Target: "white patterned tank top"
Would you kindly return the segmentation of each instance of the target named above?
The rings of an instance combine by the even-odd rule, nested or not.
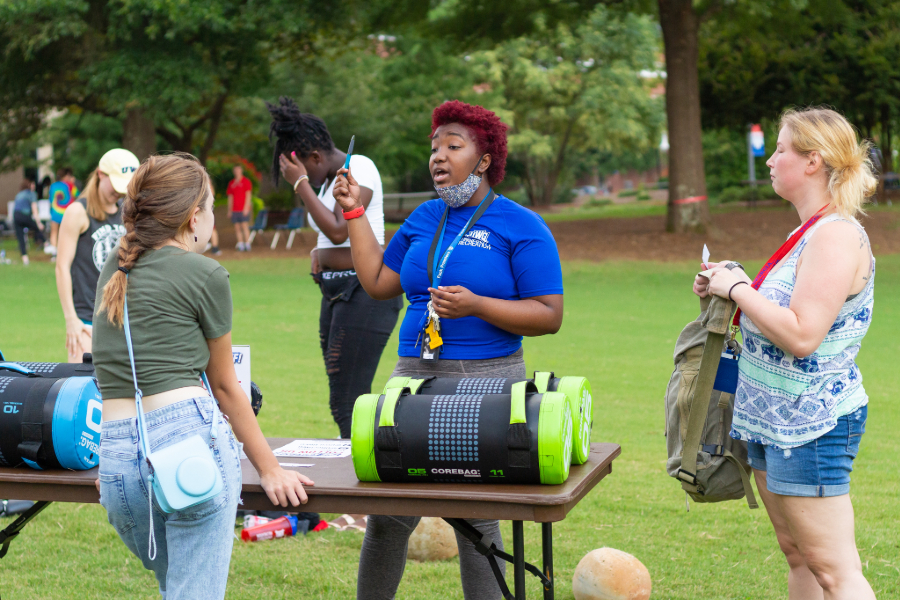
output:
[[[743,342],[731,435],[735,439],[750,441],[783,449],[799,446],[820,437],[835,427],[839,418],[867,404],[868,398],[862,384],[862,376],[855,362],[862,341],[871,323],[874,300],[875,260],[869,245],[871,265],[869,278],[862,292],[847,299],[820,346],[807,357],[797,358],[769,341],[744,313],[741,317],[740,323]],[[800,241],[780,268],[768,276],[758,291],[768,300],[783,307],[789,307],[796,278],[796,265],[803,250],[816,229],[825,223],[843,220],[857,226],[868,244],[868,239],[862,227],[835,214],[819,220]]]

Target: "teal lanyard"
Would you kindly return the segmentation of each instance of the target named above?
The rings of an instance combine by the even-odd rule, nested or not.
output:
[[[491,188],[466,224],[439,259],[436,250],[441,247],[446,229],[450,207],[448,206],[445,210],[441,222],[440,234],[437,240],[437,244],[433,247],[431,253],[433,256],[430,275],[431,283],[433,288],[438,288],[450,256],[459,243],[484,213],[496,197]]]

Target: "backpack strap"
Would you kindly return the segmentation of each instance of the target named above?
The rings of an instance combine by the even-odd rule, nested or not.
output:
[[[725,339],[725,334],[708,332],[701,361],[700,369],[695,384],[694,392],[691,401],[686,435],[683,444],[682,464],[676,475],[682,482],[682,486],[685,491],[693,493],[703,492],[699,489],[696,477],[698,452],[709,409],[709,400],[711,396],[718,365]]]
[[[737,468],[740,474],[749,508],[754,509],[759,508],[749,477],[749,472],[744,467],[730,451],[725,450],[723,454],[724,458],[734,464]]]
[[[696,477],[698,452],[701,448],[701,441],[707,418],[715,379],[730,322],[730,318],[734,311],[734,302],[714,296],[710,301],[700,303],[706,314],[700,317],[707,330],[707,336],[704,346],[700,366],[691,401],[686,434],[683,445],[681,466],[676,475],[681,482],[684,490],[691,493],[702,493]]]

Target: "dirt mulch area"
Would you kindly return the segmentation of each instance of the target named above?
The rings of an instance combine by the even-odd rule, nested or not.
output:
[[[641,260],[664,261],[699,260],[704,242],[709,246],[713,259],[765,260],[783,243],[789,233],[800,224],[794,209],[759,209],[713,215],[713,229],[707,235],[665,233],[665,218],[661,216],[630,218],[609,218],[549,223],[563,260],[603,261],[608,260]],[[291,250],[285,248],[287,235],[282,234],[277,250],[268,249],[274,233],[269,231],[257,236],[251,254],[234,251],[235,240],[231,224],[219,218],[223,259],[237,259],[245,257],[307,257],[316,242],[316,233],[307,228],[298,232]],[[877,212],[863,220],[876,255],[900,253],[900,212]]]
[[[700,260],[703,244],[707,244],[714,259],[767,260],[800,223],[794,210],[771,209],[713,215],[713,228],[706,235],[665,233],[665,217],[618,218],[552,223],[551,227],[563,260],[652,260],[657,261]],[[900,253],[900,212],[880,212],[861,221],[870,238],[875,254]]]

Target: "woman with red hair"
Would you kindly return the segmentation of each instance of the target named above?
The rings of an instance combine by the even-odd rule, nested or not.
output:
[[[563,317],[563,289],[560,263],[555,241],[541,217],[492,190],[503,179],[507,152],[506,127],[492,111],[453,100],[436,107],[432,120],[430,171],[438,197],[416,208],[383,251],[364,214],[358,185],[351,172],[341,169],[333,192],[348,222],[354,268],[365,291],[375,299],[389,299],[405,293],[409,303],[400,331],[399,358],[392,376],[427,377],[526,378],[521,337],[557,333]],[[374,515],[369,518],[361,554],[357,593],[358,600],[393,599],[405,567],[407,542],[419,518]],[[502,594],[487,559],[476,551],[474,545],[457,534],[463,592],[466,600],[496,599]],[[503,547],[497,520],[470,520],[474,526]]]

